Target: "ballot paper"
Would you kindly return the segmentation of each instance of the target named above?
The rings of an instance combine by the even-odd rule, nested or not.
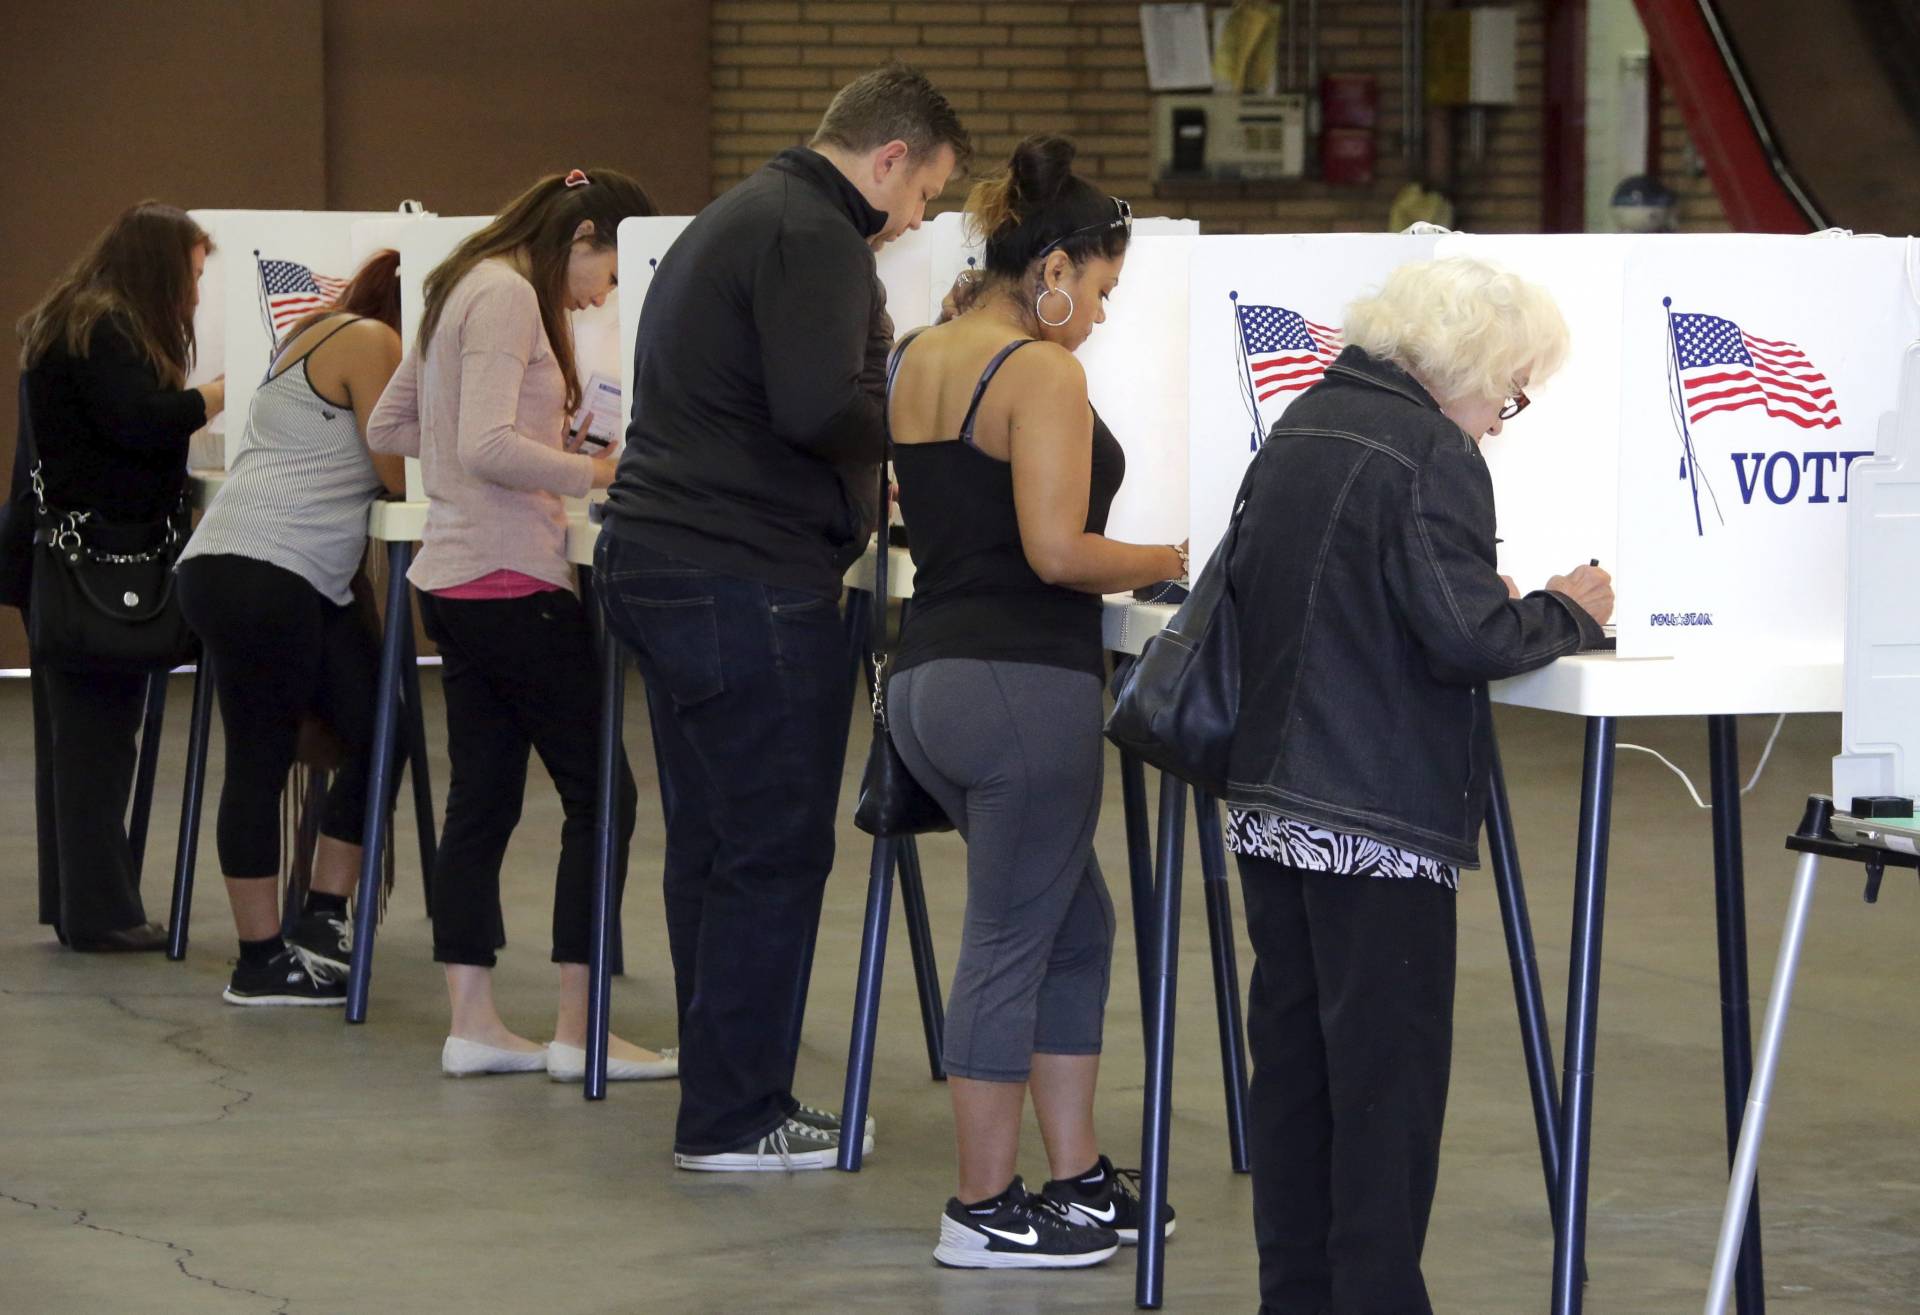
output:
[[[1140,5],[1140,17],[1150,90],[1210,89],[1214,79],[1210,56],[1207,6],[1203,3],[1148,3]]]
[[[619,442],[624,426],[621,386],[619,382],[595,372],[583,392],[581,407],[575,414],[569,427],[569,434],[582,436],[582,450],[594,455]]]

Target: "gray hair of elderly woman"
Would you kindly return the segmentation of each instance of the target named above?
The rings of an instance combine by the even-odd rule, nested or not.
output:
[[[1569,330],[1554,300],[1543,288],[1468,256],[1403,265],[1389,276],[1378,292],[1349,306],[1344,341],[1408,371],[1442,402],[1499,399],[1510,395],[1520,386],[1537,387],[1562,366],[1569,349]]]

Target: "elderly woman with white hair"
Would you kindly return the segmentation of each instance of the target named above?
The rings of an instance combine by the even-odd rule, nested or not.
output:
[[[1241,704],[1225,796],[1256,959],[1247,1014],[1254,1068],[1250,1120],[1263,1315],[1414,1315],[1432,1311],[1419,1266],[1434,1189],[1450,1064],[1459,868],[1474,867],[1489,785],[1492,727],[1487,682],[1531,670],[1599,641],[1613,601],[1606,572],[1584,565],[1524,596],[1496,571],[1493,487],[1480,450],[1566,357],[1569,334],[1545,291],[1476,261],[1459,258],[1405,266],[1349,311],[1345,351],[1276,423],[1252,472],[1229,574],[1241,625]]]

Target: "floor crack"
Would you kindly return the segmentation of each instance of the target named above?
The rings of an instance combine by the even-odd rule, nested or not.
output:
[[[285,1315],[290,1309],[293,1298],[226,1283],[190,1268],[188,1262],[196,1257],[194,1250],[182,1244],[136,1233],[93,1222],[89,1211],[25,1198],[0,1190],[0,1198],[35,1211],[72,1216],[71,1224],[96,1232],[161,1247],[173,1255],[174,1265],[183,1276],[221,1291],[260,1298],[277,1304],[270,1308],[270,1315]]]
[[[225,1102],[211,1122],[221,1121],[254,1098],[255,1092],[232,1083],[231,1078],[245,1075],[245,1071],[222,1060],[206,1049],[184,1039],[202,1030],[201,1024],[185,1024],[162,1038],[162,1044],[219,1070],[209,1083],[236,1098]],[[107,1004],[135,1020],[169,1027],[176,1026],[175,1020],[142,1013],[112,995],[103,997]]]

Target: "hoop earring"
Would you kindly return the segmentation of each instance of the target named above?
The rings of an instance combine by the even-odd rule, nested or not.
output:
[[[1060,288],[1046,288],[1037,296],[1035,304],[1035,313],[1040,323],[1048,327],[1060,327],[1070,322],[1074,314],[1075,306],[1071,294]],[[1041,309],[1045,296],[1055,294],[1066,297],[1068,308],[1066,316],[1056,321],[1047,320]]]

